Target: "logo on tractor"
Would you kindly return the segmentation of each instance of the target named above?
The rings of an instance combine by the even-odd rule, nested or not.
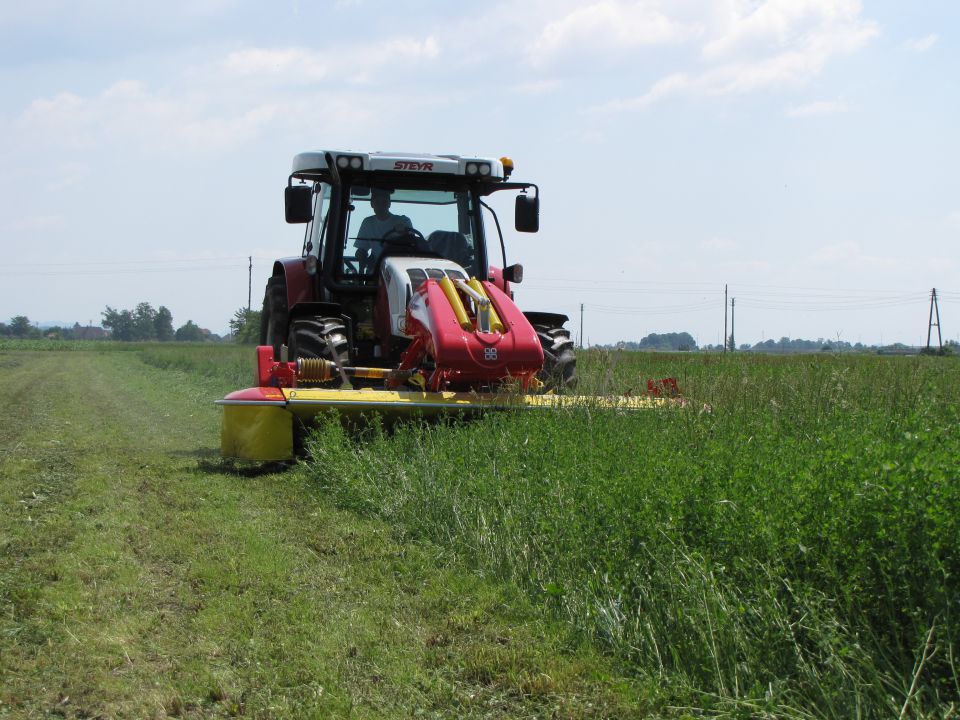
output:
[[[399,160],[394,163],[394,170],[433,171],[433,162],[423,162]]]
[[[494,361],[498,359],[498,353],[497,348],[484,348],[484,359],[488,361]]]

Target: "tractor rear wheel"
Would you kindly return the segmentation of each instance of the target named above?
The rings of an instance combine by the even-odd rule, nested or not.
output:
[[[318,318],[296,318],[291,322],[287,343],[290,360],[298,358],[320,358],[332,361],[338,365],[349,365],[349,346],[346,329],[341,319],[332,317]],[[340,382],[339,377],[325,384],[336,385]]]
[[[285,279],[281,274],[270,278],[267,283],[265,293],[261,318],[260,345],[271,345],[274,349],[275,357],[279,359],[280,346],[287,341],[288,331],[288,315],[287,292]]]
[[[544,367],[538,375],[538,379],[543,382],[545,391],[556,391],[573,390],[576,385],[576,356],[574,352],[574,344],[567,329],[561,326],[541,324],[533,324],[534,328],[540,341],[544,356]]]

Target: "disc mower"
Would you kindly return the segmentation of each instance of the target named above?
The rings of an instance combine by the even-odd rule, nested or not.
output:
[[[582,403],[629,409],[658,406],[671,401],[655,392],[642,397],[584,398],[571,394],[576,382],[576,357],[564,314],[519,310],[511,286],[522,281],[522,266],[508,265],[499,219],[485,200],[495,192],[515,192],[515,230],[535,233],[539,227],[539,189],[532,183],[511,181],[512,160],[473,157],[322,151],[297,154],[285,191],[286,222],[306,224],[301,256],[276,261],[264,292],[256,385],[223,398],[222,455],[265,462],[292,458],[296,434],[321,412],[332,410],[348,417],[377,412],[393,417],[409,414],[467,413],[495,409],[553,408]],[[502,264],[493,259],[487,232],[495,227]]]

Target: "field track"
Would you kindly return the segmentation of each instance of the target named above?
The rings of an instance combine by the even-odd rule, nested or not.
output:
[[[222,464],[218,455],[218,413],[211,401],[230,388],[224,380],[147,366],[135,352],[0,352],[0,479],[0,717],[389,717],[415,714],[440,717],[632,717],[641,712],[629,683],[611,680],[606,663],[587,648],[572,646],[564,631],[546,623],[519,594],[455,567],[445,567],[429,545],[398,545],[385,525],[334,509],[302,471],[243,473]]]

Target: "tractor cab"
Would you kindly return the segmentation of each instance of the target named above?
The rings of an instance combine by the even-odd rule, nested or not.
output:
[[[449,156],[323,151],[296,155],[285,193],[286,222],[306,224],[301,257],[276,262],[266,297],[261,341],[280,351],[284,345],[302,352],[306,346],[336,361],[345,353],[354,361],[385,364],[398,359],[410,340],[402,321],[408,303],[423,280],[441,278],[490,281],[505,293],[523,277],[520,265],[507,266],[499,219],[483,199],[496,191],[516,191],[515,228],[522,232],[537,232],[539,201],[535,184],[508,182],[514,164],[507,158],[468,158]],[[492,221],[498,242],[488,244],[485,223]],[[295,323],[297,317],[322,317],[322,323]],[[304,334],[324,336],[318,341],[305,341]],[[337,351],[328,348],[331,334]]]

